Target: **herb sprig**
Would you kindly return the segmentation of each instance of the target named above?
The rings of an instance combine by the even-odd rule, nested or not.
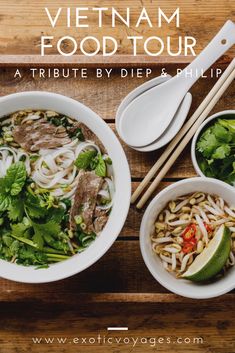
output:
[[[97,176],[104,177],[107,175],[107,168],[106,163],[102,155],[95,150],[88,150],[79,154],[74,164],[79,169],[90,170],[94,170]],[[107,164],[110,164],[111,159],[109,159]]]
[[[214,124],[206,128],[200,137],[196,145],[196,150],[197,160],[200,168],[205,176],[219,179],[233,185],[235,181],[235,120],[229,119],[218,119]]]
[[[24,163],[19,162],[12,165],[8,170],[5,177],[0,179],[0,219],[1,223],[0,232],[0,258],[10,261],[15,261],[20,264],[27,265],[34,265],[46,267],[52,262],[57,262],[68,258],[73,254],[69,245],[69,235],[62,230],[61,226],[66,215],[66,209],[58,205],[54,207],[53,203],[46,202],[46,196],[51,202],[51,197],[50,193],[41,195],[39,194],[34,194],[27,181],[27,173]]]

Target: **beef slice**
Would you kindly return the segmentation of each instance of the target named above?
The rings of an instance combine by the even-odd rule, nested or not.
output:
[[[60,147],[71,142],[71,140],[68,135],[65,128],[62,126],[57,127],[46,120],[44,118],[34,121],[26,122],[22,124],[15,126],[13,130],[13,137],[16,142],[25,150],[29,152],[35,152],[41,149],[48,149]]]
[[[82,218],[86,226],[85,232],[90,233],[94,231],[93,219],[95,210],[98,193],[101,187],[103,182],[102,178],[96,175],[94,171],[88,171],[80,170],[78,177],[78,182],[73,202],[70,213],[70,229],[73,230],[76,228],[75,216],[80,215]]]

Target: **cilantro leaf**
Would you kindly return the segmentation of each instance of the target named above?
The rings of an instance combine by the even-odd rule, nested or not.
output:
[[[49,221],[48,223],[42,224],[34,223],[33,221],[33,226],[35,234],[34,233],[33,239],[40,249],[42,249],[45,241],[45,239],[47,243],[48,236],[50,238],[57,237],[59,232],[61,231],[61,228],[59,224],[53,221]]]
[[[235,132],[235,120],[233,119],[220,119],[219,118],[218,123],[223,126],[229,130],[233,132]]]
[[[12,221],[20,221],[23,219],[24,211],[24,203],[22,198],[15,198],[13,199],[12,199],[10,204],[8,208],[8,218]]]
[[[216,149],[212,156],[213,159],[223,159],[228,156],[229,156],[231,149],[229,145],[223,144],[225,145],[222,145],[217,148]]]
[[[38,248],[37,244],[33,241],[34,240],[29,239],[30,234],[29,233],[31,226],[30,224],[29,224],[20,223],[11,225],[11,226],[12,231],[11,236],[21,242],[35,248]]]
[[[57,237],[61,230],[61,228],[59,224],[53,221],[49,221],[49,222],[42,224],[37,223],[33,222],[33,226],[35,234],[39,234],[43,237],[47,235],[49,235]]]
[[[48,211],[47,218],[46,216],[48,222],[49,221],[54,221],[56,223],[61,223],[65,215],[65,209],[63,207],[59,207],[57,208],[50,208]]]
[[[21,247],[18,252],[18,257],[17,262],[18,264],[22,264],[26,266],[31,265],[44,265],[48,263],[47,255],[41,251],[38,251],[31,247],[26,245],[26,246]]]
[[[49,221],[48,223],[42,224],[33,223],[33,227],[35,232],[35,237],[33,237],[34,241],[37,242],[38,246],[42,247],[45,241],[45,243],[46,243],[54,249],[61,250],[63,250],[63,252],[67,252],[71,251],[67,243],[66,237],[64,237],[64,233],[63,232],[60,240],[61,229],[60,225],[57,223],[53,221]]]
[[[231,141],[233,136],[231,132],[230,132],[224,127],[218,123],[216,123],[213,128],[213,130],[212,130],[217,139],[221,141],[221,142],[228,143]]]
[[[9,247],[10,247],[13,241],[14,241],[11,236],[7,235],[9,234],[5,234],[2,236],[2,240],[5,245]]]
[[[42,249],[44,244],[44,240],[42,235],[41,232],[34,228],[35,232],[34,237],[33,235],[33,240],[36,245],[37,243],[37,247],[40,249]]]
[[[28,192],[26,194],[25,206],[28,213],[30,217],[35,218],[41,218],[45,217],[47,213],[47,209],[42,207],[41,208],[40,201],[41,201],[39,197]]]
[[[219,142],[216,137],[212,132],[212,129],[210,128],[204,132],[199,139],[197,143],[197,150],[202,153],[203,156],[207,158],[210,158],[212,154],[217,147],[219,147]]]
[[[10,251],[11,251],[13,256],[17,255],[18,252],[20,248],[20,242],[17,240],[13,240],[10,246]]]
[[[79,154],[79,155],[74,163],[77,168],[86,170],[90,165],[90,164],[95,156],[97,155],[97,151],[93,150],[88,150]]]
[[[30,224],[18,223],[16,224],[12,224],[11,227],[12,231],[12,235],[19,237],[26,237],[27,239],[28,235],[27,233],[26,233],[31,226]]]

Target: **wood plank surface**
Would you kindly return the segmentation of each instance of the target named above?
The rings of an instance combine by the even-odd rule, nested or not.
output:
[[[111,57],[106,57],[102,55],[91,56],[77,55],[66,57],[59,55],[50,55],[46,56],[36,55],[19,55],[21,54],[14,55],[0,54],[0,67],[14,67],[14,66],[26,68],[30,66],[37,67],[43,66],[52,68],[57,67],[69,67],[85,65],[92,68],[103,67],[107,65],[112,65],[113,68],[121,66],[131,68],[139,67],[141,62],[141,67],[154,66],[157,64],[167,64],[168,66],[171,64],[189,64],[194,58],[194,56],[184,56],[180,55],[176,57],[162,55],[157,57],[154,57],[146,55],[139,55],[135,56],[126,54],[117,54]],[[227,64],[231,61],[232,57],[230,54],[224,54],[219,60],[219,64]]]
[[[28,302],[22,303],[4,303],[1,307],[1,315],[0,319],[2,336],[1,343],[1,353],[24,353],[28,352],[39,353],[53,353],[82,352],[89,353],[94,351],[100,353],[126,353],[135,352],[140,353],[145,352],[150,353],[158,351],[165,353],[234,353],[234,328],[235,322],[233,301],[229,300],[221,304],[216,300],[199,304],[185,301],[181,303],[154,303],[150,304],[144,303],[115,303],[81,303],[80,296],[75,294],[77,301],[76,305],[68,301],[62,304],[53,303],[53,296],[50,303],[46,304]],[[123,332],[107,332],[107,326],[123,326],[128,326],[130,330]],[[103,342],[109,338],[112,340],[119,339],[123,340],[117,344]],[[187,343],[180,344],[175,343],[179,338],[188,339]],[[42,343],[34,344],[32,338],[42,338]],[[46,343],[43,338],[52,339],[52,343]],[[89,338],[97,340],[92,344],[88,343]],[[81,342],[73,343],[74,338],[78,338]],[[196,338],[202,338],[201,343],[196,343]],[[133,337],[138,342],[133,346]],[[103,340],[98,343],[98,335]],[[164,339],[158,343],[159,337]],[[171,341],[166,342],[167,336]],[[61,338],[65,340],[61,343]]]
[[[111,3],[104,1],[87,0],[83,3],[70,0],[65,2],[61,0],[42,0],[38,1],[26,0],[17,1],[11,0],[1,0],[0,39],[0,54],[40,54],[40,37],[43,35],[50,35],[54,36],[53,47],[59,38],[68,35],[75,37],[78,41],[89,35],[95,35],[99,39],[106,35],[114,36],[117,39],[119,46],[118,54],[130,54],[132,51],[132,42],[125,37],[133,35],[142,36],[146,38],[150,36],[160,36],[165,43],[167,36],[171,35],[174,51],[178,45],[178,36],[183,35],[194,36],[197,40],[196,53],[198,54],[224,23],[228,19],[234,19],[234,0],[219,1],[215,0],[202,1],[192,0],[170,0],[172,1],[158,0],[157,2],[150,0],[129,0],[125,1],[115,0]],[[92,7],[106,7],[111,8],[111,6],[116,8],[124,16],[127,7],[130,7],[132,16],[130,28],[128,28],[119,21],[115,28],[111,27],[110,11],[105,14],[102,28],[97,28],[97,15],[92,11]],[[72,15],[71,28],[66,28],[65,17],[66,19],[66,11],[62,11],[57,25],[53,30],[45,13],[44,7],[48,7],[54,16],[58,7],[66,8],[70,6]],[[178,6],[180,9],[180,27],[176,28],[175,23],[168,24],[164,22],[161,28],[157,28],[157,12],[159,6],[169,17]],[[90,9],[83,13],[88,16],[89,28],[75,28],[74,7],[82,7],[86,6]],[[141,9],[144,5],[149,13],[153,24],[153,28],[148,27],[145,20],[140,27],[136,28],[135,25]],[[143,43],[141,40],[138,50],[139,54],[143,54]],[[94,43],[90,42],[86,48],[88,51],[93,49]],[[57,54],[57,52],[54,46],[49,52],[51,54]],[[230,49],[229,55],[234,56],[234,49]],[[65,45],[70,49],[70,44],[68,41]],[[154,49],[155,45],[151,45],[150,49]]]
[[[118,239],[101,260],[82,273],[62,281],[40,285],[28,285],[0,279],[0,353],[7,353],[48,353],[68,353],[90,353],[94,351],[102,353],[153,352],[158,350],[164,353],[234,353],[235,349],[234,335],[235,329],[234,301],[235,297],[234,291],[219,298],[197,301],[181,297],[170,293],[153,278],[144,264],[140,251],[138,237],[139,228],[143,212],[131,206],[126,223]],[[125,95],[133,88],[146,81],[146,78],[121,79],[117,68],[111,80],[94,78],[91,74],[89,79],[46,79],[32,78],[27,69],[22,70],[22,79],[14,79],[14,68],[0,68],[0,95],[33,89],[53,91],[70,96],[88,105],[105,119],[114,131],[114,120],[116,109]],[[155,347],[138,342],[135,347],[122,343],[85,345],[69,343],[74,338],[95,337],[99,334],[108,338],[170,337],[173,342],[160,344]],[[133,191],[162,151],[144,154],[124,147],[131,169]],[[190,145],[185,151],[163,181],[157,192],[180,179],[195,176],[190,157]],[[193,103],[191,111],[195,109],[214,83],[216,78],[201,79],[193,89]],[[235,109],[234,99],[235,88],[233,84],[212,112],[228,109]],[[129,326],[129,332],[111,334],[107,330],[107,326]],[[39,344],[32,343],[32,337],[54,337],[53,343],[49,344],[44,341]],[[177,337],[189,337],[192,341],[188,344],[174,344]],[[153,67],[153,75],[159,75],[163,65],[159,64]],[[179,64],[166,66],[168,71],[173,74]],[[192,342],[195,337],[203,338],[203,343],[197,344]],[[60,337],[68,339],[63,345],[55,340]]]

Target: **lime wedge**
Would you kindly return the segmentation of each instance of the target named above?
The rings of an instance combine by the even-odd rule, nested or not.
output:
[[[196,258],[185,273],[181,277],[193,281],[205,281],[212,278],[221,271],[227,260],[230,252],[231,244],[230,230],[222,224],[209,244]]]

